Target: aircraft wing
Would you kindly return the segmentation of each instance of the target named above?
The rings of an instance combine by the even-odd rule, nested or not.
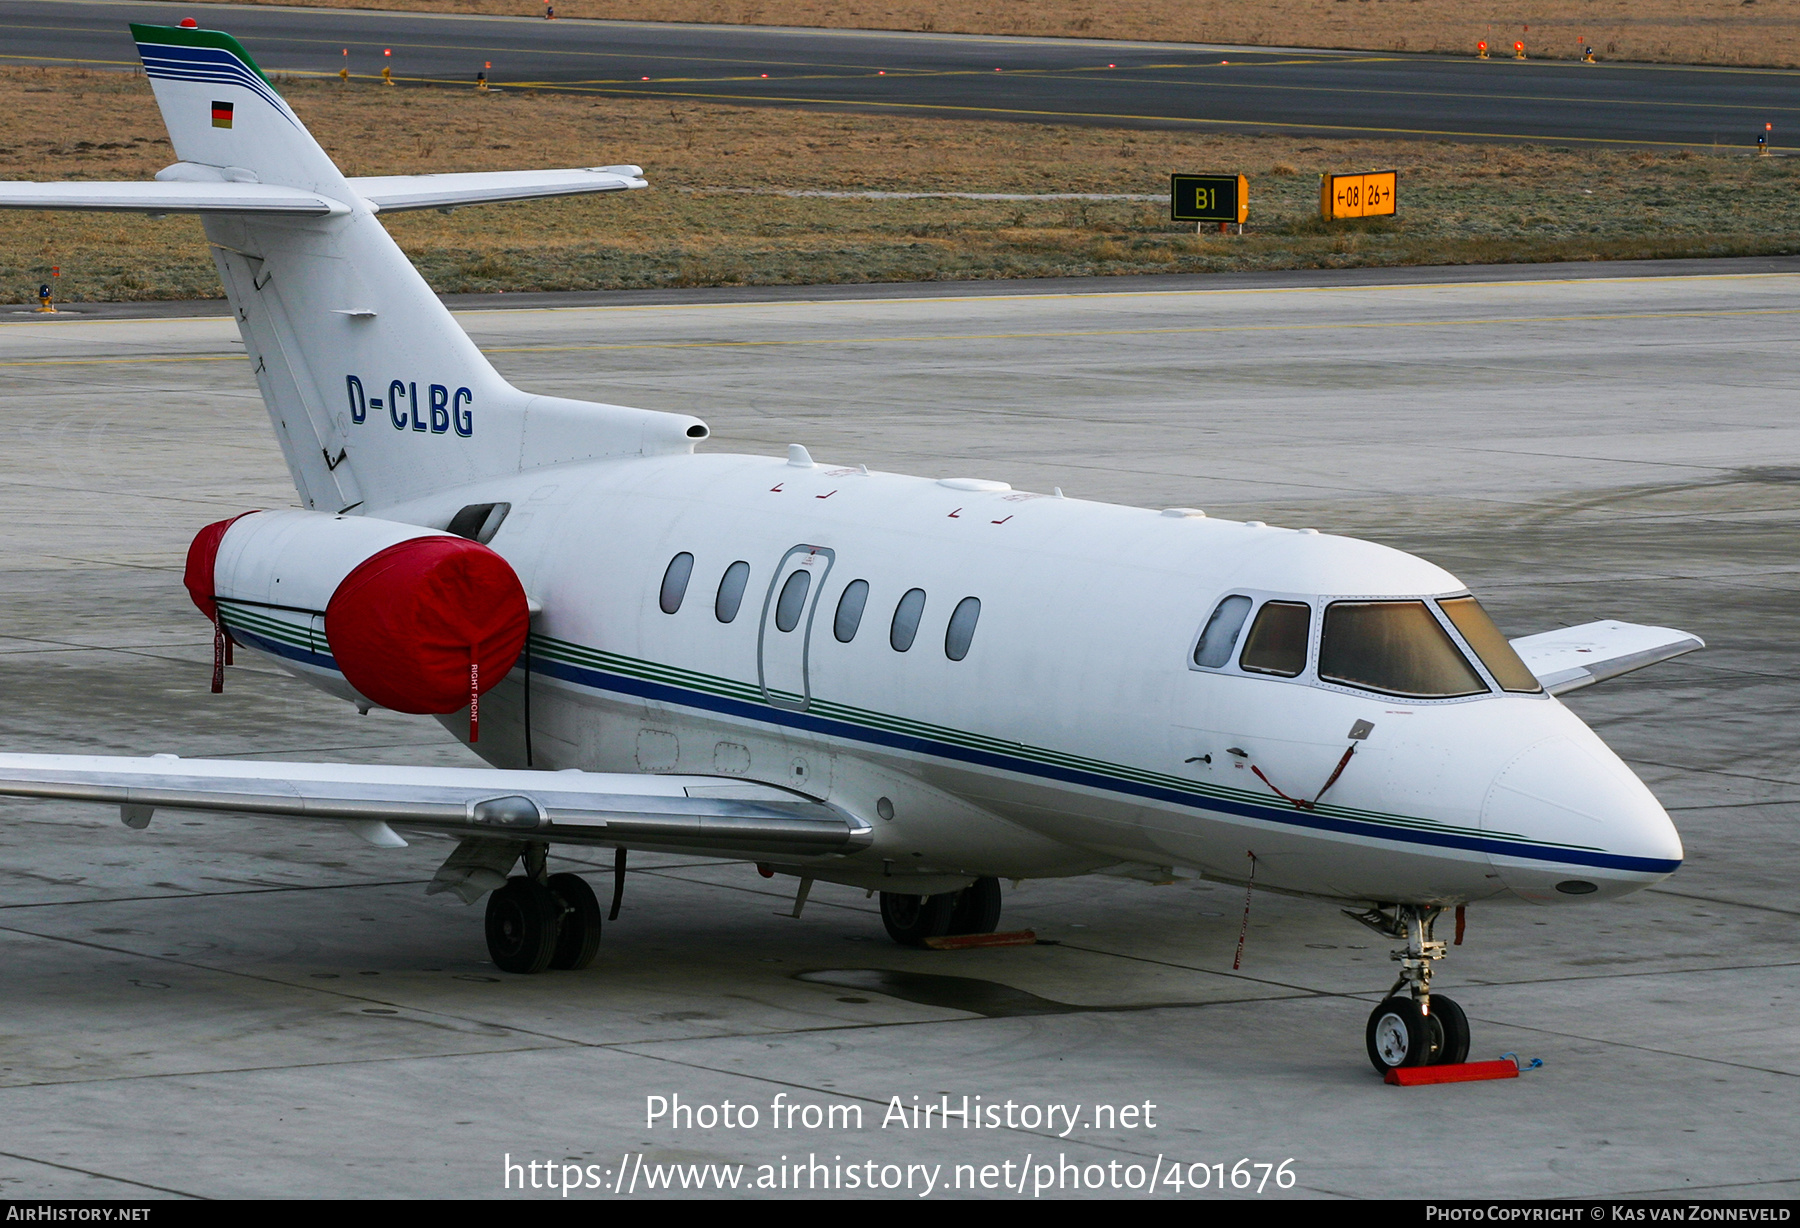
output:
[[[1563,694],[1705,647],[1700,637],[1675,629],[1603,620],[1514,639],[1510,642],[1527,666],[1551,694]]]
[[[152,213],[220,213],[319,216],[349,213],[346,203],[308,190],[256,182],[223,181],[216,169],[179,163],[164,170],[155,181],[80,181],[58,182],[0,181],[0,207]],[[505,172],[458,173],[356,178],[348,182],[365,199],[382,211],[442,208],[634,189],[648,186],[638,166],[622,166]]]
[[[116,804],[128,826],[143,828],[157,808],[247,813],[288,818],[347,822],[372,844],[396,847],[404,843],[386,824],[394,823],[461,836],[668,849],[701,849],[759,855],[817,855],[854,852],[872,843],[871,824],[838,808],[767,785],[718,777],[380,766],[287,762],[17,754],[0,754],[0,795]]]
[[[164,213],[188,212],[317,216],[346,214],[350,208],[342,202],[303,189],[258,183],[174,180],[170,181],[86,181],[52,182],[0,181],[0,207],[121,212]]]
[[[361,196],[384,211],[451,207],[633,189],[648,186],[638,166],[615,166],[553,170],[462,173],[354,178],[348,181]]]

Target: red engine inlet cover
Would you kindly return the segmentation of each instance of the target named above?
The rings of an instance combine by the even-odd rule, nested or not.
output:
[[[510,565],[491,549],[463,538],[446,536],[412,539],[384,549],[361,563],[337,586],[326,609],[325,628],[333,656],[347,681],[374,704],[396,711],[418,714],[448,714],[470,704],[472,664],[479,664],[479,691],[487,692],[507,675],[524,647],[530,624],[526,595]]]
[[[215,568],[217,555],[224,535],[236,520],[252,513],[247,513],[207,525],[199,531],[191,544],[187,555],[184,573],[184,583],[197,607],[211,621],[217,618],[215,595]]]

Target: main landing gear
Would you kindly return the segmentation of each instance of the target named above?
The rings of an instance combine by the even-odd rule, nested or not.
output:
[[[590,966],[597,954],[602,928],[601,907],[592,889],[583,878],[571,873],[546,874],[542,846],[538,846],[525,857],[526,874],[513,876],[490,894],[486,912],[486,937],[491,959],[502,971],[532,975],[548,969],[579,970]]]
[[[1398,1067],[1465,1063],[1471,1038],[1467,1018],[1461,1007],[1448,997],[1430,992],[1433,961],[1446,957],[1447,944],[1432,937],[1433,924],[1445,909],[1401,904],[1390,911],[1380,909],[1348,914],[1377,932],[1404,941],[1406,945],[1391,954],[1401,965],[1400,975],[1386,998],[1371,1012],[1366,1029],[1367,1054],[1378,1073]]]
[[[1002,901],[998,878],[982,877],[961,891],[925,896],[881,892],[881,916],[890,938],[901,945],[923,947],[929,938],[994,933],[998,923]]]

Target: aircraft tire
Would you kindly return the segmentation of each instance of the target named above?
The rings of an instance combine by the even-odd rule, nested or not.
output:
[[[577,874],[559,873],[549,877],[546,885],[560,906],[561,920],[548,968],[555,970],[581,970],[591,965],[597,955],[602,933],[602,909],[590,885]]]
[[[506,972],[527,975],[545,971],[555,951],[560,907],[548,888],[531,878],[516,875],[490,894],[486,913],[485,930],[490,956],[497,967]]]
[[[881,913],[884,926],[892,939],[901,945],[917,947],[924,945],[927,938],[940,937],[949,933],[959,894],[955,892],[928,896],[910,895],[883,891],[881,895]]]
[[[1425,1065],[1429,1059],[1433,1030],[1412,998],[1395,996],[1382,1001],[1369,1016],[1365,1034],[1368,1056],[1377,1072],[1385,1075],[1388,1070],[1400,1067]]]
[[[959,935],[991,934],[996,931],[1001,913],[1002,895],[998,879],[991,877],[981,877],[957,895],[948,933]]]
[[[1431,997],[1431,1018],[1438,1026],[1438,1033],[1443,1039],[1430,1059],[1430,1064],[1443,1065],[1466,1063],[1470,1042],[1470,1030],[1466,1014],[1454,1000],[1434,993]]]

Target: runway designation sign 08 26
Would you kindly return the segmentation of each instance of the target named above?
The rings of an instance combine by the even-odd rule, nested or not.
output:
[[[1246,176],[1171,174],[1171,219],[1177,221],[1236,223],[1241,224],[1246,220],[1248,211],[1248,189]]]
[[[1321,175],[1320,209],[1322,218],[1326,220],[1372,216],[1393,216],[1397,208],[1397,171]]]

